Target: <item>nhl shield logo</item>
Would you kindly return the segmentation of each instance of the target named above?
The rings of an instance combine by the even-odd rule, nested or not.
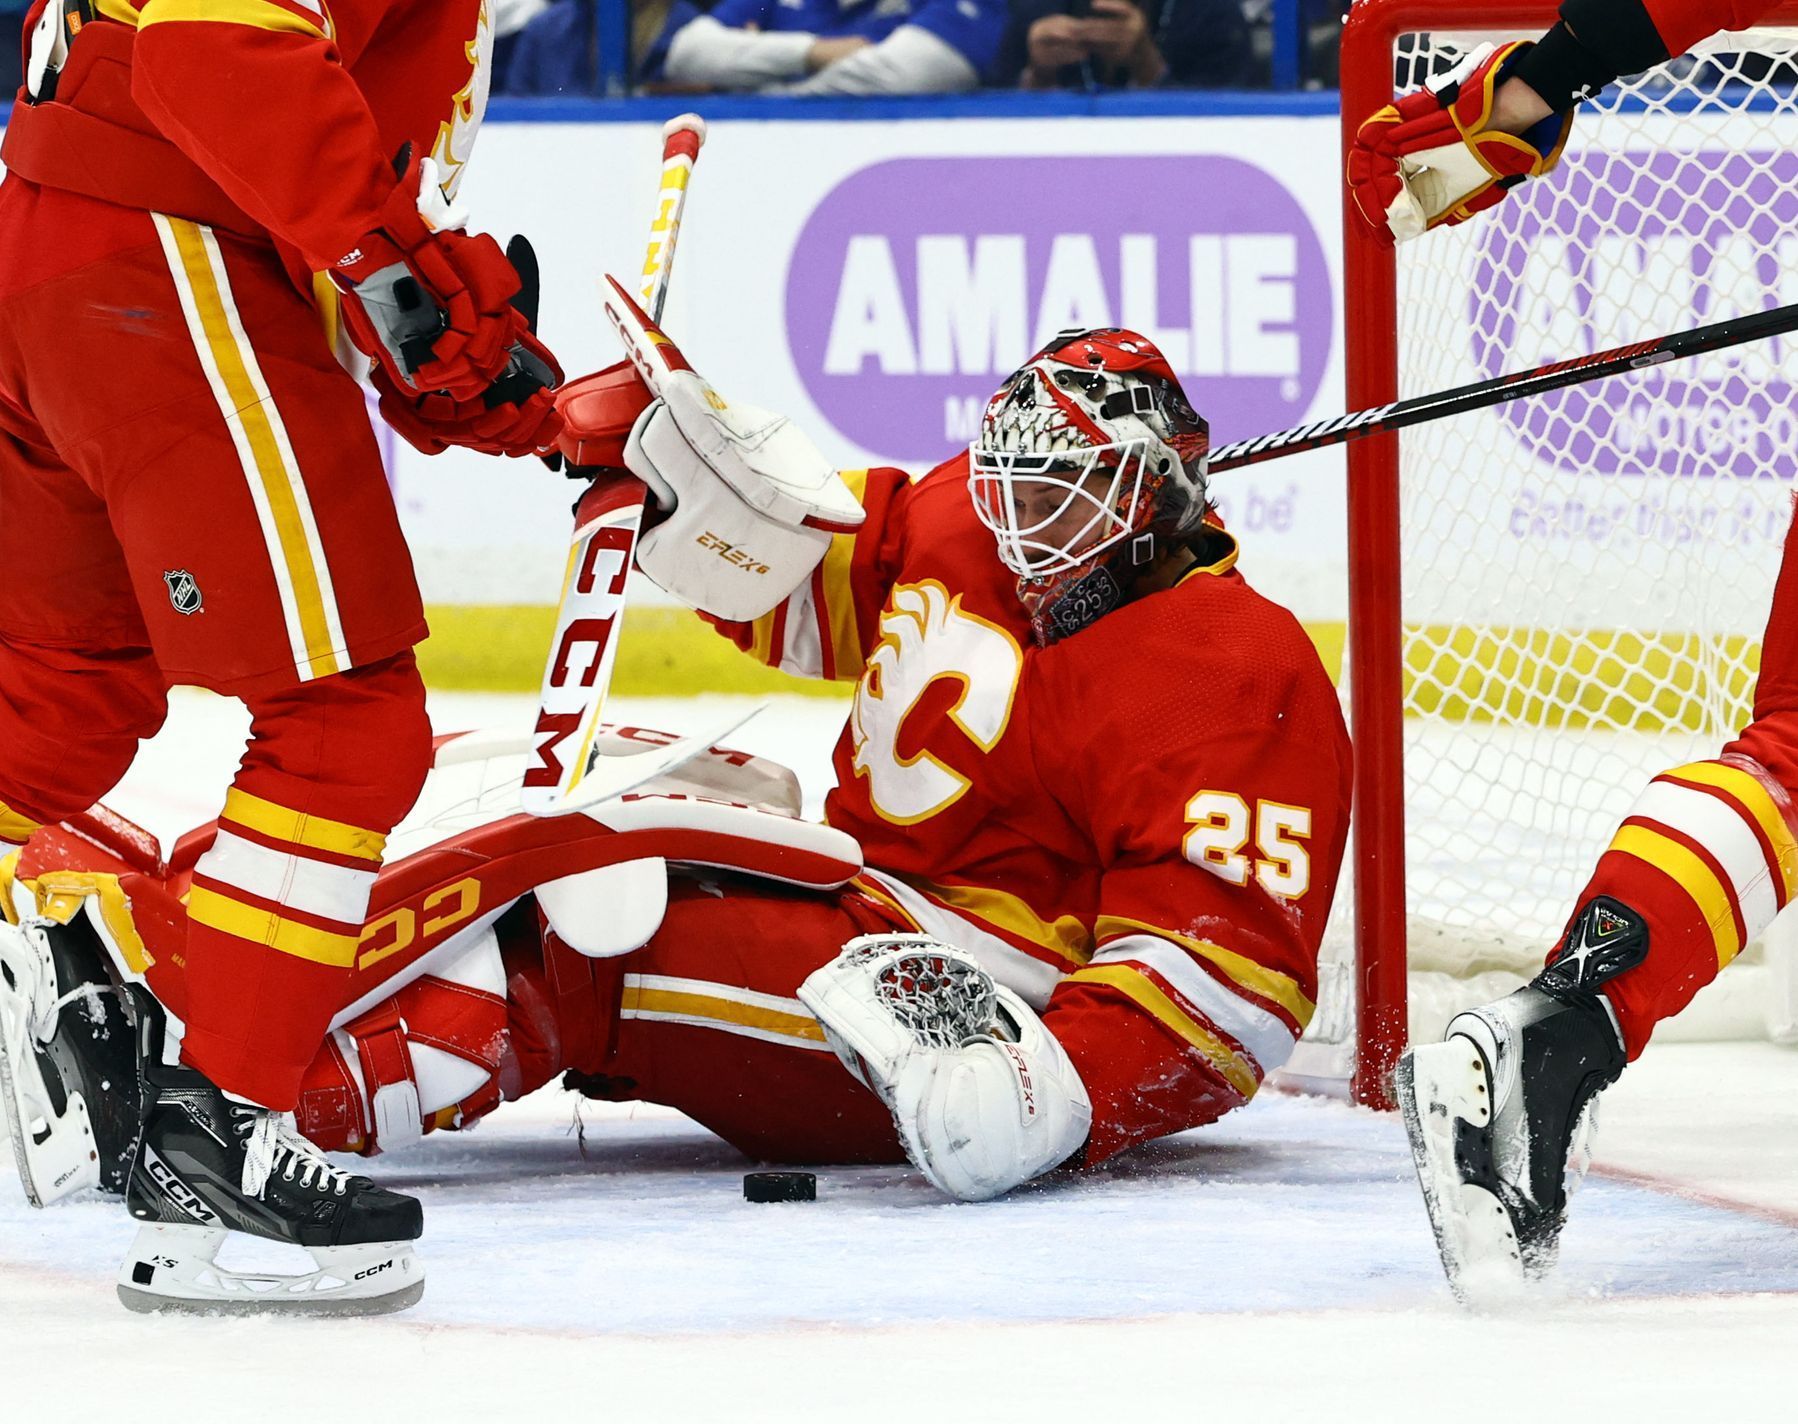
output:
[[[191,615],[201,611],[203,605],[202,594],[194,577],[186,570],[166,571],[163,577],[169,593],[171,604],[177,612],[183,615]]]

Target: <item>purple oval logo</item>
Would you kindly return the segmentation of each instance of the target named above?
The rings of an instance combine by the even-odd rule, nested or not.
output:
[[[1575,154],[1547,181],[1525,185],[1496,209],[1481,235],[1469,299],[1473,356],[1487,377],[1577,356],[1798,300],[1790,274],[1798,253],[1798,154],[1705,151],[1593,152]],[[1792,479],[1798,447],[1798,393],[1781,365],[1793,348],[1787,337],[1578,386],[1500,408],[1530,454],[1572,473]]]
[[[886,161],[851,174],[820,201],[795,245],[786,281],[786,323],[793,360],[812,399],[842,435],[892,460],[936,460],[972,438],[988,397],[1047,337],[1063,327],[1120,325],[1139,330],[1162,346],[1219,443],[1276,430],[1300,422],[1317,392],[1331,344],[1334,301],[1321,244],[1306,214],[1283,184],[1249,162],[1210,156],[1138,158],[1075,156],[1052,158],[924,158]]]

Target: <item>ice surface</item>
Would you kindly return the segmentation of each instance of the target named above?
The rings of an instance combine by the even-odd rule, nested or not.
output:
[[[1270,1094],[1219,1124],[1133,1153],[1106,1170],[975,1207],[947,1203],[905,1169],[822,1170],[815,1204],[748,1205],[740,1196],[745,1161],[685,1119],[657,1109],[584,1108],[584,1132],[572,1131],[578,1101],[554,1088],[506,1108],[468,1135],[438,1134],[372,1165],[381,1180],[424,1196],[429,1284],[423,1305],[401,1318],[351,1323],[140,1319],[117,1307],[110,1283],[132,1228],[115,1204],[90,1196],[41,1213],[25,1207],[9,1161],[0,1166],[0,1420],[316,1418],[762,1420],[1288,1419],[1397,1420],[1591,1409],[1630,1419],[1783,1412],[1798,1377],[1798,1059],[1768,1044],[1678,1045],[1649,1054],[1608,1097],[1596,1173],[1578,1199],[1560,1276],[1522,1309],[1482,1319],[1460,1311],[1443,1284],[1396,1120],[1336,1103]],[[111,801],[165,838],[210,815],[235,761],[243,721],[227,703],[183,695],[168,729]],[[802,700],[769,711],[734,741],[789,761],[818,789],[841,708]],[[435,704],[439,726],[518,723],[529,717],[521,699],[452,697]],[[621,706],[621,716],[679,731],[699,716],[690,704]]]

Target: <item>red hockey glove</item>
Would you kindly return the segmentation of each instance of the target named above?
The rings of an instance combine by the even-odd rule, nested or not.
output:
[[[395,384],[383,365],[377,365],[370,371],[370,381],[378,394],[381,417],[416,449],[433,456],[452,446],[493,454],[519,457],[545,453],[555,448],[563,425],[553,391],[539,384],[521,401],[486,398],[462,401],[439,391],[423,395]]]
[[[655,397],[630,362],[623,361],[563,385],[554,395],[563,423],[557,446],[568,462],[570,476],[584,474],[595,468],[624,469],[624,448],[634,424]]]
[[[1558,162],[1572,124],[1571,113],[1547,117],[1521,137],[1488,128],[1495,90],[1511,65],[1532,47],[1527,41],[1496,48],[1484,45],[1431,87],[1401,96],[1361,124],[1347,159],[1347,180],[1360,213],[1375,236],[1388,244],[1413,238],[1436,226],[1454,225],[1497,203],[1512,186],[1551,171]]]
[[[536,362],[553,367],[553,356],[529,331],[526,319],[510,302],[521,286],[519,274],[491,236],[461,232],[467,215],[444,200],[433,159],[414,160],[402,149],[403,172],[379,215],[379,224],[332,264],[331,277],[345,294],[343,313],[353,341],[387,374],[391,385],[418,393],[446,393],[456,401],[477,401],[509,368]]]

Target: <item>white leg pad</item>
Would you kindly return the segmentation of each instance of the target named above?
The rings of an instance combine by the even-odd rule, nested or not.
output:
[[[665,917],[668,900],[668,875],[666,862],[658,856],[596,868],[539,885],[534,893],[556,935],[580,954],[593,958],[617,957],[643,947],[656,932]]]
[[[468,1099],[483,1087],[492,1075],[482,1066],[427,1044],[412,1042],[410,1049],[416,1080],[415,1111],[423,1118]]]

